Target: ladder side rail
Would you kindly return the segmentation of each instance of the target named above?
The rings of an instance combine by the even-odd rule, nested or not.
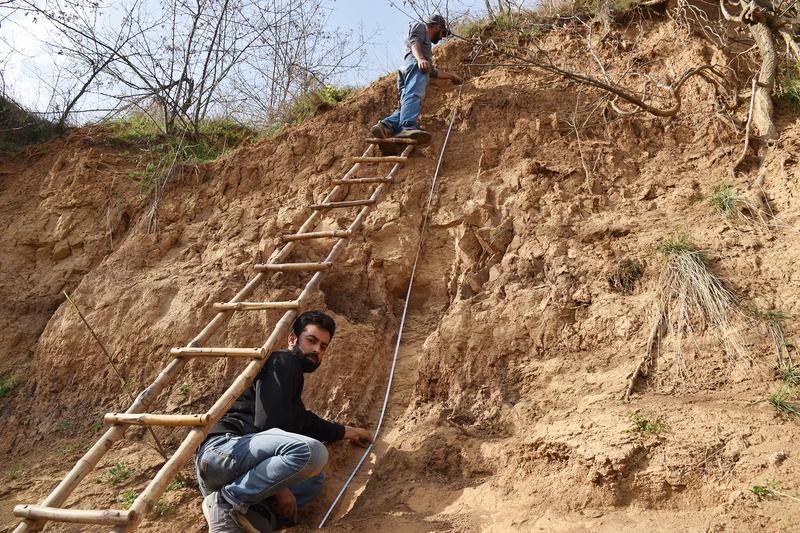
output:
[[[124,424],[115,424],[109,428],[93,446],[78,460],[73,468],[39,505],[43,507],[60,507],[84,478],[94,470],[99,462],[117,441],[121,440],[130,425]],[[125,414],[143,414],[163,390],[178,374],[188,362],[189,358],[172,359],[152,383],[138,395]],[[201,345],[219,329],[231,315],[231,311],[220,311],[187,346],[195,347]],[[263,281],[266,274],[259,272],[232,298],[231,302],[245,300]],[[46,521],[40,520],[25,519],[14,529],[14,533],[28,533],[42,530]],[[296,245],[296,241],[289,241],[275,253],[269,263],[280,262],[289,255]],[[315,211],[306,220],[297,233],[304,233],[316,226],[321,213]],[[344,191],[344,187],[335,186],[326,197],[325,201],[333,201]],[[360,167],[360,163],[355,163],[345,175],[343,179],[349,179]],[[362,155],[367,157],[373,148],[371,144]],[[391,172],[395,172],[399,165],[397,163]],[[284,316],[296,312],[290,310]],[[262,363],[266,360],[251,363]]]
[[[150,512],[155,502],[164,492],[167,486],[206,437],[209,431],[246,389],[251,385],[258,373],[268,360],[269,355],[263,359],[251,361],[226,391],[207,412],[208,424],[203,428],[192,429],[172,456],[162,467],[143,492],[139,495],[130,508],[134,519],[129,525],[117,527],[113,530],[118,533],[134,531],[141,519]],[[286,312],[274,328],[272,333],[261,349],[269,354],[280,336],[288,330],[291,323],[298,314],[295,309]],[[318,286],[325,272],[320,271],[314,274],[297,299],[302,304]],[[339,238],[324,261],[333,263],[340,252],[346,245],[348,238]],[[350,226],[356,229],[360,227],[372,206],[365,206]],[[376,188],[374,195],[377,198],[384,187],[383,183]],[[413,152],[413,146],[409,146],[404,152]],[[396,173],[399,164],[391,171]]]

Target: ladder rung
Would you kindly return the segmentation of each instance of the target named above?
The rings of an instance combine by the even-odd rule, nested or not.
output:
[[[184,347],[170,349],[170,354],[176,357],[228,357],[251,358],[263,358],[263,351],[259,348],[222,348]]]
[[[16,505],[13,511],[15,516],[36,520],[52,520],[64,522],[87,524],[110,525],[126,525],[134,521],[135,513],[123,510],[88,510],[66,509],[36,505]]]
[[[202,414],[183,415],[151,414],[147,413],[137,414],[115,413],[107,413],[104,417],[104,424],[116,424],[147,425],[162,426],[204,426],[208,421],[208,414]]]
[[[336,179],[332,180],[332,183],[338,185],[359,184],[382,183],[389,183],[394,180],[391,178],[378,177],[374,178],[363,178],[341,179]]]
[[[327,270],[331,268],[333,264],[332,262],[307,262],[303,263],[281,263],[259,264],[255,265],[255,271],[278,272],[315,272]]]
[[[365,200],[355,200],[349,201],[333,202],[318,204],[313,204],[309,206],[312,209],[320,210],[324,209],[341,208],[360,206],[376,204],[376,201],[372,199],[367,199]]]
[[[291,241],[311,239],[322,238],[349,238],[353,233],[349,230],[331,230],[327,231],[322,231],[302,233],[281,235],[280,238],[284,241]]]
[[[284,310],[299,309],[299,301],[295,300],[294,301],[274,302],[246,302],[224,303],[217,303],[213,304],[213,309],[220,311],[236,311],[259,310],[277,309]]]
[[[399,138],[395,137],[393,138],[366,138],[365,141],[372,144],[419,144],[419,142],[413,139],[409,138]]]
[[[354,163],[379,163],[386,162],[399,163],[407,161],[409,157],[403,156],[375,156],[371,157],[354,157],[353,160]]]

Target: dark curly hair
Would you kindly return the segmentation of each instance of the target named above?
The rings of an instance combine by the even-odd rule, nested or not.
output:
[[[329,332],[332,340],[336,328],[334,320],[328,315],[318,310],[314,310],[303,313],[296,318],[292,327],[295,336],[299,337],[308,324],[313,324]]]

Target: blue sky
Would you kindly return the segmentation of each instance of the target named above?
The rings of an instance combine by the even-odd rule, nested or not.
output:
[[[362,27],[366,36],[376,34],[371,38],[372,44],[367,53],[361,75],[346,74],[342,82],[346,84],[363,85],[397,69],[402,59],[402,47],[410,17],[415,13],[400,0],[394,2],[400,9],[391,6],[389,0],[335,0],[332,4],[333,10],[330,21],[330,26],[345,29],[356,29]],[[483,13],[485,9],[483,0],[450,0],[450,8],[453,12],[477,14]],[[407,13],[401,13],[401,9]]]
[[[395,70],[401,62],[402,46],[412,11],[402,0],[393,1],[400,8],[392,7],[390,0],[329,0],[331,9],[329,24],[331,30],[338,28],[344,31],[360,31],[371,40],[361,69],[343,74],[337,83],[348,85],[366,85],[377,78]],[[28,108],[41,110],[47,106],[44,95],[49,94],[48,90],[42,90],[38,77],[47,77],[53,70],[53,58],[43,43],[48,37],[45,24],[32,24],[30,18],[11,16],[0,28],[0,36],[21,53],[11,56],[5,67],[4,76],[8,93]],[[484,9],[484,0],[449,0],[450,13],[462,13],[481,14]],[[0,41],[0,59],[4,59],[9,50],[4,43]]]

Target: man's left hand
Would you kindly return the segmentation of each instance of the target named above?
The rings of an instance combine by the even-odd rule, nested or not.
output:
[[[373,442],[372,436],[366,429],[347,426],[346,425],[344,438],[361,447],[366,447]]]
[[[460,85],[463,83],[463,79],[459,76],[455,74],[451,74],[451,77],[450,77],[452,84],[456,85]]]

